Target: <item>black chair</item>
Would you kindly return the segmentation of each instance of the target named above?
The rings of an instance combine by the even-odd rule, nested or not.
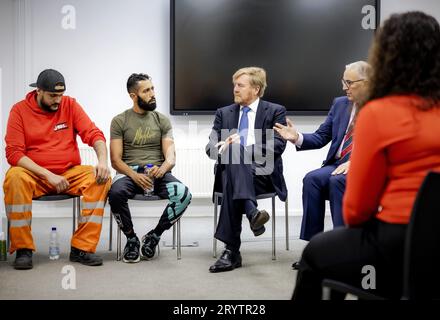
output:
[[[275,199],[277,195],[274,191],[273,193],[268,193],[259,195],[255,198],[258,200],[265,199],[272,199],[272,218],[271,216],[272,222],[272,260],[276,260],[275,224]],[[221,198],[223,194],[220,192],[215,192],[214,195],[214,235],[217,229],[218,219],[218,212],[219,198]],[[289,238],[288,215],[288,198],[286,198],[285,205],[285,222],[286,244],[286,250],[289,250]],[[216,258],[217,254],[217,240],[214,236],[213,241],[213,257]]]
[[[180,217],[174,225],[173,223],[173,236],[172,249],[175,249],[177,247],[177,258],[179,261],[181,258],[181,236],[180,221]],[[168,199],[163,199],[156,195],[148,196],[141,194],[136,194],[133,198],[128,200],[147,201],[153,201],[166,200]],[[121,234],[122,232],[118,224],[117,239],[117,251],[116,258],[118,262],[122,259],[122,255]],[[110,217],[109,240],[109,251],[112,251],[112,236],[113,216],[113,212],[110,212]],[[176,232],[177,234],[177,246],[176,245]],[[158,255],[160,251],[158,244]],[[177,228],[177,232],[176,231]]]
[[[440,263],[440,173],[434,172],[429,172],[425,178],[418,192],[416,199],[414,203],[410,220],[406,234],[404,254],[403,277],[403,291],[401,299],[406,300],[423,300],[440,299],[440,275],[438,271]],[[323,286],[323,298],[328,299],[332,290],[344,293],[348,293],[365,300],[382,300],[387,298],[372,294],[365,290],[337,281],[330,279],[324,279],[322,284]]]
[[[72,235],[74,233],[77,227],[77,217],[79,220],[80,216],[80,196],[65,194],[57,194],[51,195],[53,194],[49,195],[45,195],[38,198],[33,199],[33,201],[58,201],[72,199],[73,205],[73,212],[72,217],[73,215]],[[7,227],[7,247],[9,250],[10,240],[9,232],[10,226],[10,222],[8,218]]]

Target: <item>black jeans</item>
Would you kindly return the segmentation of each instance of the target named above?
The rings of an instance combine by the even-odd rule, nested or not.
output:
[[[192,196],[188,188],[177,179],[168,171],[163,177],[154,181],[154,194],[163,199],[169,199],[169,203],[164,210],[158,224],[161,230],[168,230],[182,215],[191,201]],[[128,204],[128,199],[132,199],[137,194],[143,194],[143,189],[136,184],[131,178],[124,176],[113,183],[108,195],[111,208],[117,222],[121,229],[125,234],[133,229],[132,219]]]
[[[399,299],[402,293],[403,273],[403,260],[405,240],[407,225],[387,223],[374,219],[363,225],[355,228],[341,227],[314,236],[305,248],[302,255],[295,288],[292,299],[297,300],[317,300],[322,298],[322,280],[326,278],[341,281],[359,288],[367,286],[371,293],[380,295],[393,299]],[[377,287],[373,290],[371,286]]]

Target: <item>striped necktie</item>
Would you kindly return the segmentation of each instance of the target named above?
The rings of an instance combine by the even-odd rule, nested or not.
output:
[[[354,121],[352,121],[344,137],[340,160],[339,158],[338,163],[343,163],[349,160],[350,155],[353,147],[353,137]]]

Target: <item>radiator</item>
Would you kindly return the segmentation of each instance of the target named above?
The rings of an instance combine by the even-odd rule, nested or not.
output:
[[[173,175],[188,187],[195,198],[211,197],[213,188],[214,178],[213,169],[214,165],[214,161],[208,158],[205,152],[204,148],[196,147],[192,147],[180,148],[176,147],[176,165],[172,171]],[[79,147],[82,164],[87,165],[96,165],[97,161],[96,153],[94,152],[93,148],[85,146]],[[111,172],[112,178],[115,174],[115,170],[111,167]]]

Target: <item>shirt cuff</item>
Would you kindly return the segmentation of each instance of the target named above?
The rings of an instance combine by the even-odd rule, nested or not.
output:
[[[302,133],[298,132],[298,138],[296,142],[295,141],[295,146],[299,148],[301,148],[301,147],[303,143],[304,138]]]

